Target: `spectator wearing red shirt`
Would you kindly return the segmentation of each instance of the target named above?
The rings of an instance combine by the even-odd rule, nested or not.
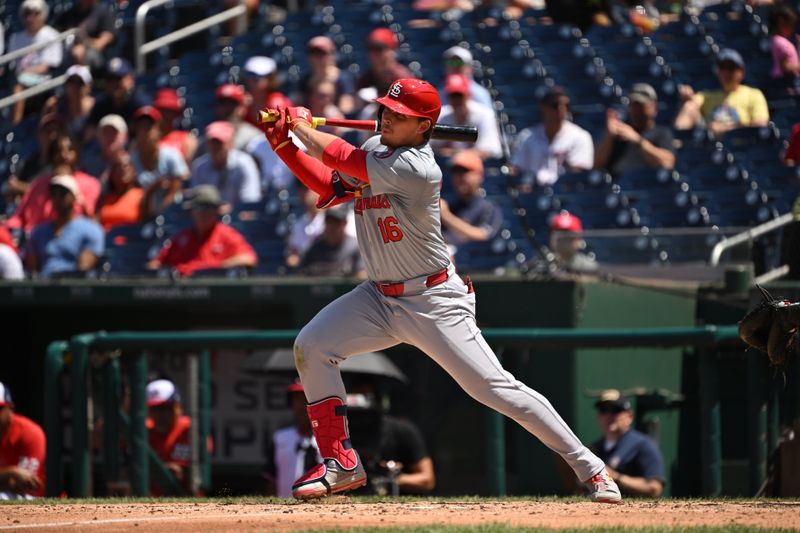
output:
[[[159,379],[151,382],[147,385],[146,394],[149,416],[146,423],[148,430],[149,445],[166,467],[170,471],[181,486],[188,489],[189,481],[188,469],[190,465],[191,454],[190,437],[191,419],[183,414],[182,406],[178,390],[172,382],[166,379]],[[162,492],[157,484],[151,484],[150,493],[155,496],[161,496]]]
[[[90,218],[94,216],[95,208],[100,192],[100,183],[96,178],[77,170],[78,152],[75,141],[66,134],[61,134],[51,141],[48,151],[48,160],[52,162],[53,172],[35,179],[24,195],[14,214],[7,222],[7,226],[11,229],[22,229],[27,234],[38,224],[54,220],[55,214],[50,197],[50,187],[51,179],[56,175],[72,175],[77,182],[80,192],[80,197],[74,205],[75,214],[82,214]]]
[[[6,385],[0,382],[0,500],[27,499],[44,496],[46,442],[44,432],[40,426],[26,417],[15,413],[10,391]]]
[[[173,267],[183,276],[191,276],[196,270],[217,268],[254,267],[257,262],[257,257],[253,249],[239,232],[223,223],[219,219],[222,202],[219,192],[214,185],[199,185],[187,193],[191,193],[191,199],[184,203],[184,208],[191,209],[192,227],[179,232],[161,251],[158,257],[147,264],[149,269],[158,269],[164,266]]]
[[[183,114],[184,107],[183,102],[174,88],[161,88],[157,92],[152,105],[161,112],[160,126],[162,135],[160,145],[170,147],[181,153],[188,164],[193,159],[198,146],[198,139],[192,132],[183,130],[176,127]]]

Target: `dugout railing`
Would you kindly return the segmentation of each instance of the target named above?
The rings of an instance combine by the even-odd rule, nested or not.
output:
[[[189,371],[188,412],[198,422],[192,425],[192,490],[207,493],[211,491],[211,463],[206,443],[210,430],[211,384],[209,349],[253,349],[291,346],[298,330],[271,330],[264,331],[120,332],[97,332],[73,336],[69,341],[55,341],[50,344],[46,356],[44,379],[45,404],[44,427],[47,438],[46,496],[57,496],[63,493],[64,433],[61,399],[61,376],[68,371],[70,379],[71,447],[71,476],[70,497],[88,497],[91,485],[91,454],[89,434],[89,372],[102,371],[103,389],[103,469],[106,480],[117,480],[120,472],[120,435],[126,435],[130,453],[130,482],[133,495],[144,496],[149,493],[150,466],[154,467],[156,481],[167,494],[180,494],[175,481],[149,447],[146,426],[146,407],[147,351],[156,349],[184,353],[190,358]],[[505,349],[511,347],[546,348],[575,348],[694,347],[698,352],[702,459],[702,490],[706,496],[720,495],[722,490],[719,364],[719,349],[725,347],[742,348],[736,326],[706,326],[692,328],[578,329],[487,328],[482,333],[501,359]],[[764,366],[758,363],[761,355],[751,350],[748,354],[747,404],[754,431],[748,431],[751,486],[760,486],[766,478],[769,444],[777,430],[777,421],[768,416],[768,395],[762,390]],[[506,495],[504,416],[487,409],[486,449],[488,486],[493,495]],[[130,390],[130,420],[121,409],[121,357],[126,357]]]

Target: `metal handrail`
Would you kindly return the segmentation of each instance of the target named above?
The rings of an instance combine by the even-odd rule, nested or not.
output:
[[[62,85],[66,82],[67,76],[64,74],[50,79],[22,91],[0,99],[0,109],[3,109],[12,105],[19,101],[23,100],[41,93],[49,91]]]
[[[758,237],[787,225],[794,221],[794,217],[793,213],[787,213],[777,218],[726,239],[724,239],[716,244],[712,250],[711,256],[709,262],[711,266],[717,266],[723,252],[729,249],[752,240]]]
[[[145,59],[146,55],[167,45],[205,30],[228,20],[238,18],[237,32],[244,31],[246,20],[245,16],[247,9],[245,5],[241,3],[234,7],[158,38],[145,44],[145,28],[144,24],[146,16],[151,9],[173,1],[174,0],[149,0],[141,5],[137,10],[135,20],[136,74],[143,74],[146,69]]]
[[[23,48],[8,53],[4,55],[0,56],[0,66],[4,65],[18,58],[45,48],[69,38],[78,32],[78,28],[72,28],[61,33],[57,36],[50,40],[32,44]]]

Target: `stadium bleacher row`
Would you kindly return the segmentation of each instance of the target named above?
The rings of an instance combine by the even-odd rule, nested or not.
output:
[[[463,246],[456,258],[464,271],[484,271],[506,266],[521,267],[535,255],[531,234],[543,243],[549,217],[565,208],[579,216],[587,229],[701,227],[751,227],[789,211],[800,189],[796,169],[784,166],[780,156],[794,123],[800,121],[798,99],[769,79],[770,61],[765,13],[738,1],[714,5],[697,15],[686,12],[650,35],[630,24],[591,28],[584,33],[572,26],[548,23],[544,11],[525,11],[520,19],[508,19],[501,10],[481,8],[468,13],[415,11],[407,2],[334,0],[298,13],[289,13],[279,25],[268,22],[269,4],[263,2],[247,33],[222,39],[218,29],[207,32],[204,46],[183,52],[173,60],[168,46],[148,60],[148,71],[136,81],[150,93],[163,86],[175,87],[186,102],[184,127],[201,129],[213,120],[214,87],[224,82],[239,83],[242,64],[251,55],[268,55],[277,61],[287,89],[308,69],[304,43],[317,34],[329,35],[338,46],[340,66],[356,74],[367,63],[363,40],[375,26],[389,26],[400,38],[399,58],[414,72],[439,87],[442,83],[441,53],[453,44],[468,47],[476,58],[475,78],[492,92],[499,121],[510,145],[516,133],[540,120],[536,98],[555,85],[564,86],[570,98],[573,120],[599,140],[603,133],[606,109],[614,106],[624,117],[628,88],[635,82],[648,82],[659,92],[659,122],[670,126],[680,104],[678,85],[689,82],[697,90],[717,87],[713,55],[723,47],[739,49],[748,65],[745,83],[762,89],[768,99],[772,120],[769,127],[735,130],[715,140],[704,129],[678,132],[677,166],[674,170],[640,172],[614,177],[601,170],[564,175],[553,187],[533,188],[530,175],[507,178],[502,159],[487,161],[486,194],[504,208],[505,226],[492,246]],[[301,208],[291,191],[271,191],[260,205],[241,206],[226,220],[242,232],[263,259],[255,274],[280,274],[284,239]],[[144,275],[143,264],[185,219],[184,213],[175,208],[150,223],[110,231],[101,276]],[[0,182],[6,180],[18,162],[31,155],[37,117],[30,117],[12,129],[4,121],[0,138]],[[117,24],[123,37],[117,45],[123,54],[132,55],[131,31],[138,0],[117,5]],[[18,29],[18,0],[7,0],[0,9],[7,36]],[[148,37],[154,37],[186,24],[173,14],[148,26]],[[175,0],[170,8],[217,13],[222,7],[192,0]],[[50,2],[56,14],[69,3]],[[598,257],[612,259],[608,250],[594,250]],[[452,191],[446,178],[443,193],[446,198]],[[243,209],[251,214],[244,221],[238,216]],[[677,248],[671,260],[681,258]]]

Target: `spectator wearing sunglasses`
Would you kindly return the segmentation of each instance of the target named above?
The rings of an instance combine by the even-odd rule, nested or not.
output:
[[[360,89],[368,87],[375,87],[379,96],[386,94],[392,82],[398,79],[415,77],[413,73],[405,66],[397,61],[397,49],[400,43],[396,35],[391,29],[382,27],[374,29],[368,36],[366,42],[369,64],[357,81],[356,88]]]
[[[590,449],[606,463],[608,472],[618,484],[623,494],[648,497],[658,497],[663,493],[664,477],[663,457],[655,442],[648,436],[632,428],[633,413],[630,401],[616,389],[604,390],[595,404],[599,424],[603,432],[603,437],[591,445]]]
[[[542,122],[519,133],[511,157],[511,164],[517,173],[533,175],[538,186],[548,186],[554,184],[563,173],[592,169],[594,162],[594,147],[591,134],[569,120],[569,109],[570,99],[563,88],[557,86],[552,88],[541,98],[539,105]]]
[[[490,108],[493,107],[492,99],[488,90],[475,80],[473,76],[473,56],[469,50],[460,46],[453,46],[445,51],[442,56],[444,63],[444,67],[445,75],[458,74],[466,76],[470,83],[469,90],[473,100],[480,104]],[[441,88],[440,93],[446,97],[445,88]]]

